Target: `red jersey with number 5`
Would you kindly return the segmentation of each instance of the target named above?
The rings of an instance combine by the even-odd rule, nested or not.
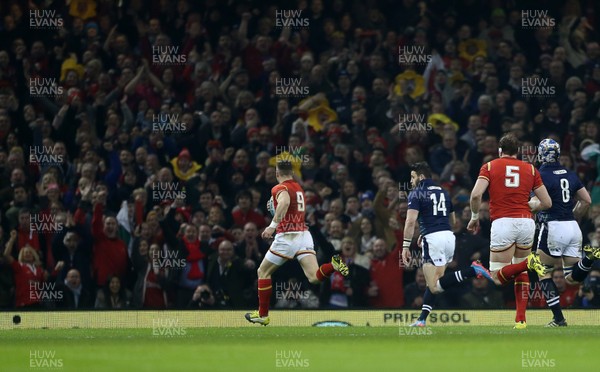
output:
[[[531,192],[544,185],[538,170],[532,164],[510,157],[503,157],[490,161],[482,166],[479,173],[479,177],[488,181],[489,185],[488,189],[489,193],[490,219],[492,221],[496,219],[505,217],[516,218],[533,218],[528,203]]]
[[[273,187],[271,191],[275,209],[277,208],[277,198],[282,191],[287,191],[290,199],[290,204],[286,213],[276,229],[276,233],[280,233],[298,231],[306,231],[307,229],[305,221],[305,199],[302,187],[296,182],[296,181],[289,179]]]

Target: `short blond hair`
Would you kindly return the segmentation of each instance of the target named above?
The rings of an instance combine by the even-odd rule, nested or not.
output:
[[[18,256],[18,261],[23,264],[23,259],[24,255],[27,250],[31,251],[31,252],[34,257],[34,264],[37,266],[41,265],[41,263],[40,258],[38,253],[34,248],[29,245],[26,245],[20,249]]]

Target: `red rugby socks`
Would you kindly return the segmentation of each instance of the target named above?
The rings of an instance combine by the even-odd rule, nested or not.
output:
[[[322,281],[330,276],[335,270],[332,264],[330,263],[326,263],[322,265],[321,265],[317,271],[316,274],[317,279],[322,282]]]
[[[259,308],[259,313],[260,317],[264,317],[268,315],[270,300],[272,292],[272,282],[270,278],[268,279],[258,279],[258,286]]]

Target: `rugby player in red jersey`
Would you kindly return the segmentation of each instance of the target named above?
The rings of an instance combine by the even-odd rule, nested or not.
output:
[[[501,138],[499,145],[499,158],[482,165],[477,181],[472,191],[470,201],[472,216],[467,228],[475,233],[479,226],[478,210],[485,190],[489,190],[490,219],[492,223],[490,242],[490,269],[493,281],[499,286],[513,280],[515,281],[516,314],[514,329],[526,329],[525,309],[527,305],[529,289],[529,280],[526,270],[534,270],[542,277],[546,271],[539,261],[539,256],[531,254],[535,231],[535,223],[531,214],[552,207],[552,202],[538,171],[533,165],[517,159],[518,147],[518,140],[513,134],[507,134]],[[529,203],[532,190],[539,202]]]
[[[268,325],[270,321],[268,316],[269,306],[272,290],[271,275],[288,260],[297,259],[310,283],[317,284],[329,277],[334,271],[338,271],[344,276],[348,275],[349,269],[342,261],[339,255],[332,256],[332,262],[318,266],[312,236],[308,231],[305,222],[305,198],[303,189],[293,178],[292,162],[288,161],[278,161],[276,165],[276,177],[279,183],[270,190],[272,197],[269,201],[268,208],[273,214],[272,222],[262,233],[263,239],[269,239],[276,233],[274,241],[258,269],[258,286],[259,310],[244,314],[249,322]]]

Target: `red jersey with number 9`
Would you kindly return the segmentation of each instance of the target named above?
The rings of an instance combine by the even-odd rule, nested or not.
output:
[[[286,213],[276,229],[276,233],[292,232],[297,231],[306,231],[307,229],[305,221],[305,199],[302,187],[295,180],[289,179],[273,187],[271,191],[275,209],[277,208],[277,198],[282,191],[287,191],[290,199],[290,204]]]
[[[490,209],[490,221],[505,217],[516,218],[532,218],[532,214],[528,205],[531,192],[544,185],[538,170],[532,164],[510,157],[503,157],[491,161],[483,165],[480,170],[478,178],[486,179],[489,183],[488,191],[490,199],[489,203]]]

